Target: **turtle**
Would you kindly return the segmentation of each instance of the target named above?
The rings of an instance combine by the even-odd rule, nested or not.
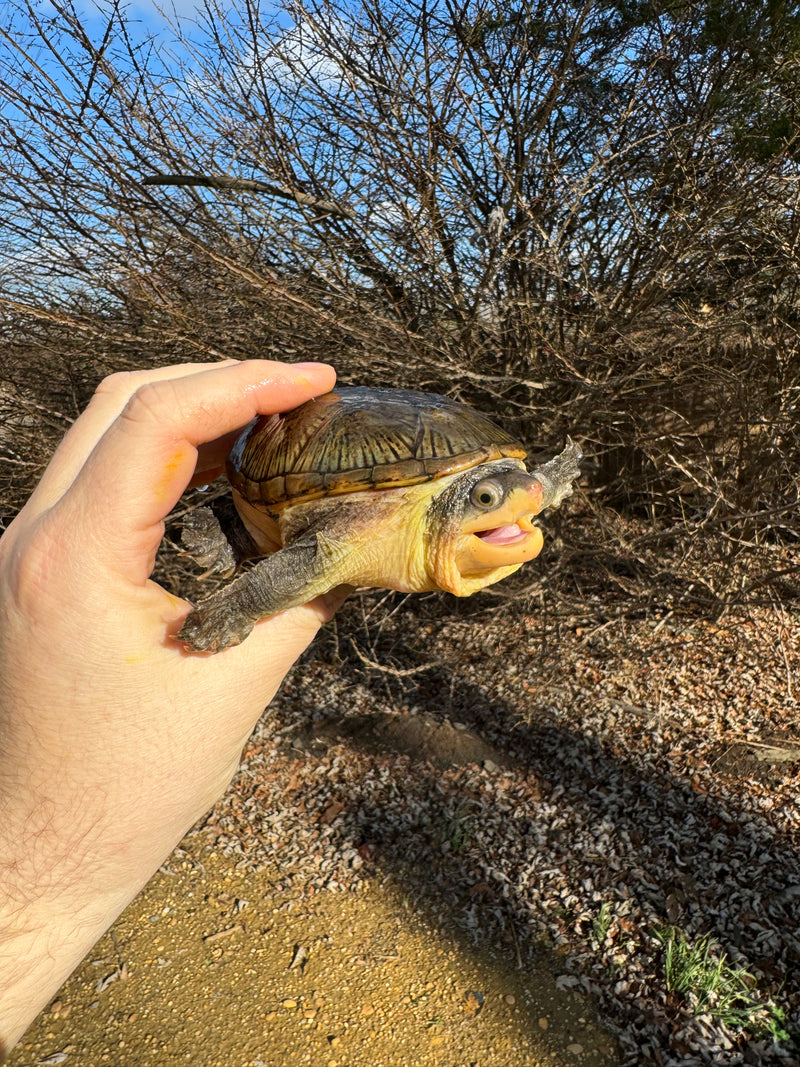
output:
[[[560,455],[530,472],[525,468],[526,446],[473,407],[436,393],[346,385],[310,400],[290,412],[257,417],[237,438],[225,467],[235,507],[221,516],[208,508],[196,509],[183,528],[183,543],[189,553],[209,571],[230,576],[246,558],[265,558],[197,605],[186,618],[178,636],[188,650],[214,652],[242,642],[259,619],[306,602],[341,585],[387,588],[407,592],[442,590],[465,597],[512,574],[541,551],[544,536],[532,520],[540,511],[558,507],[579,475],[580,447],[570,439]]]

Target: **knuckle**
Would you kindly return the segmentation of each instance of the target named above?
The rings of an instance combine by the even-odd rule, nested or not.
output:
[[[63,568],[63,546],[59,539],[53,536],[49,520],[45,520],[34,525],[33,529],[23,528],[9,558],[3,560],[3,576],[9,598],[23,616],[33,618],[45,616],[51,602],[54,588],[58,585]]]
[[[168,381],[148,381],[138,385],[129,397],[121,413],[123,419],[133,422],[155,422],[160,423],[174,415],[178,405],[173,382]]]
[[[110,374],[102,379],[95,391],[96,396],[116,397],[122,400],[129,397],[139,388],[146,373],[142,371],[120,371]]]

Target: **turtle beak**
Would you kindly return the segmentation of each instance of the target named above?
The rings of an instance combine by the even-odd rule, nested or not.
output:
[[[525,488],[516,490],[512,496],[518,494],[518,498],[520,505],[525,507],[527,512],[530,516],[534,516],[540,513],[543,508],[544,500],[544,491],[542,483],[534,477],[530,477],[529,485]]]

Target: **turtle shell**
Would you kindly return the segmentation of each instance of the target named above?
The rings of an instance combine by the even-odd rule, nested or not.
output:
[[[228,477],[232,485],[249,503],[274,508],[335,494],[412,485],[456,473],[485,462],[506,457],[525,458],[526,447],[471,407],[439,395],[401,390],[360,387],[342,387],[314,399],[285,414],[259,417],[238,439],[228,461]]]

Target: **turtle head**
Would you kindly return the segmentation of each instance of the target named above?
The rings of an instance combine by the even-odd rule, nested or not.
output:
[[[533,520],[543,510],[559,506],[561,500],[572,492],[572,483],[579,473],[580,449],[570,441],[563,454],[530,473],[517,459],[506,459],[483,464],[452,478],[449,483],[431,502],[428,512],[426,550],[437,586],[460,596],[469,595],[504,578],[538,555],[543,547],[543,535]]]
[[[438,587],[461,596],[468,595],[507,576],[538,555],[543,545],[543,536],[533,520],[542,509],[544,486],[517,460],[504,460],[481,465],[455,477],[431,502],[428,514],[426,537],[428,558]]]

